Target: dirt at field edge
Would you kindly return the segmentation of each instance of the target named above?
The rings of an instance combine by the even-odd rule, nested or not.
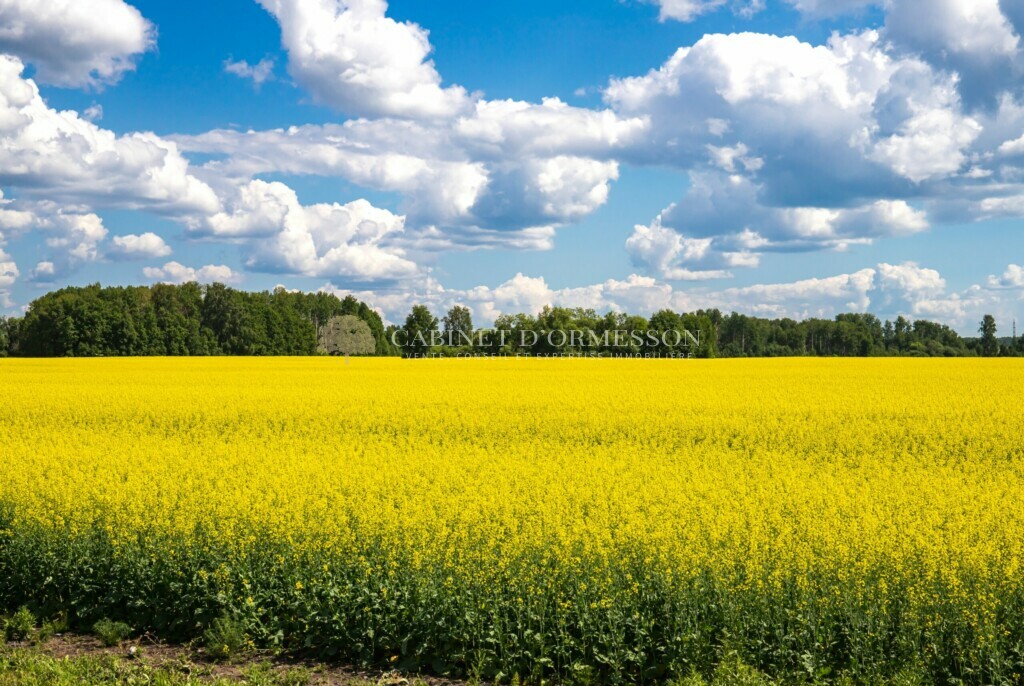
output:
[[[21,651],[59,661],[71,661],[96,658],[115,658],[157,670],[167,670],[194,678],[197,682],[224,680],[241,683],[251,683],[254,671],[272,675],[284,683],[304,683],[313,686],[466,686],[461,682],[436,677],[366,671],[310,660],[289,659],[268,653],[257,652],[225,662],[211,660],[203,650],[184,645],[166,644],[146,635],[111,647],[91,636],[65,634],[55,636],[42,643],[0,643],[0,658]],[[302,674],[301,680],[288,678]]]

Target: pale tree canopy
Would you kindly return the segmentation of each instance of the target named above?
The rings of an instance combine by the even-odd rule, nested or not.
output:
[[[319,339],[319,349],[330,355],[370,355],[374,354],[376,347],[372,333],[367,323],[355,316],[349,315],[343,315],[330,319],[321,331]]]

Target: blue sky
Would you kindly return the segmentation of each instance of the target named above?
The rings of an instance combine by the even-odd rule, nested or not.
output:
[[[457,303],[470,306],[481,324],[499,314],[556,304],[645,312],[717,307],[767,316],[830,316],[846,310],[941,320],[970,333],[983,313],[994,312],[1005,330],[1024,304],[1021,216],[1024,212],[1024,45],[1018,39],[1024,13],[1008,0],[586,0],[465,3],[446,0],[227,0],[218,3],[105,0],[0,0],[0,312],[16,314],[42,292],[68,284],[222,280],[247,289],[283,287],[357,294],[396,321],[417,301],[440,311]]]

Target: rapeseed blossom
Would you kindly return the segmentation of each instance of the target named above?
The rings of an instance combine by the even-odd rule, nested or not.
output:
[[[641,681],[710,671],[729,654],[771,674],[850,674],[865,680],[920,666],[936,679],[987,683],[1013,679],[1024,659],[1024,417],[1017,398],[1024,370],[1012,360],[533,360],[243,359],[0,360],[0,610],[29,602],[42,613],[68,612],[82,624],[112,616],[171,637],[190,638],[216,615],[236,617],[256,644],[312,652],[362,664],[525,681],[586,675],[603,682]]]

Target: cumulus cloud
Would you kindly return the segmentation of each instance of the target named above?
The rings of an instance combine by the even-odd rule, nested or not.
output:
[[[0,54],[0,183],[19,187],[24,196],[38,196],[45,199],[128,208],[144,208],[171,215],[198,212],[215,212],[219,207],[218,198],[209,186],[190,174],[188,163],[175,145],[151,133],[136,133],[119,136],[79,117],[74,111],[55,111],[45,104],[34,81],[22,77],[23,65],[18,59]]]
[[[53,270],[102,255],[163,257],[166,244],[155,234],[107,239],[54,222],[59,210],[34,211],[29,205],[50,201],[67,216],[86,217],[103,208],[146,209],[183,222],[191,237],[237,244],[247,269],[325,278],[337,283],[420,281],[425,270],[415,263],[429,252],[481,248],[548,249],[559,226],[583,220],[608,201],[623,164],[664,166],[690,175],[690,190],[648,224],[636,226],[625,247],[643,276],[558,292],[527,277],[505,285],[508,297],[578,297],[582,302],[612,303],[611,292],[683,297],[664,283],[728,278],[776,251],[835,250],[926,230],[934,220],[1024,215],[1024,107],[1007,78],[1017,61],[1019,16],[994,0],[936,0],[916,25],[908,19],[922,6],[913,0],[885,0],[886,24],[882,30],[833,35],[824,45],[753,33],[705,36],[644,75],[612,80],[604,91],[605,109],[573,107],[553,97],[537,103],[488,99],[444,82],[431,60],[429,34],[418,25],[388,18],[385,0],[257,0],[279,23],[290,75],[318,101],[359,120],[266,131],[222,130],[168,139],[149,134],[114,135],[75,113],[50,110],[16,58],[0,57],[0,183],[15,188],[24,205],[0,204],[0,233],[25,233],[26,212],[49,220]],[[335,177],[401,198],[393,213],[360,201],[303,205],[292,188],[257,178],[273,174]],[[913,291],[914,279],[928,280],[905,265],[880,265],[871,280],[880,291],[942,301],[940,289]],[[720,7],[751,13],[763,3],[716,0],[659,0],[663,19],[687,20]],[[713,292],[723,299],[779,295],[785,311],[817,311],[794,289]],[[789,0],[801,12],[822,17],[865,8],[861,0]],[[258,85],[273,75],[273,61],[227,61],[224,69]],[[856,304],[863,274],[821,284]],[[996,106],[984,109],[965,83],[982,84],[987,93],[1001,93]],[[0,0],[0,12],[27,12],[33,3]],[[113,80],[122,73],[89,69],[95,83]],[[210,155],[214,161],[190,167],[186,153]],[[970,69],[986,64],[998,78]]]
[[[52,202],[29,202],[8,200],[0,192],[0,250],[4,247],[9,238],[17,239],[32,234],[39,237],[50,253],[42,269],[38,267],[32,273],[32,278],[62,276],[81,264],[98,260],[101,256],[101,247],[108,233],[101,218],[97,214],[74,209],[68,209]]]
[[[0,247],[0,290],[11,286],[16,282],[20,275],[19,269],[13,259]]]
[[[50,261],[40,261],[33,270],[30,277],[33,281],[45,283],[51,282],[57,274],[57,270],[55,264]]]
[[[859,239],[913,234],[929,228],[925,215],[902,200],[880,200],[853,207],[832,208],[816,206],[769,206],[762,201],[765,191],[764,186],[741,175],[694,174],[691,186],[681,202],[665,210],[660,217],[664,225],[697,237],[717,237],[722,244],[746,248],[807,249],[824,249],[840,247],[846,242]],[[759,238],[751,237],[754,231]]]
[[[45,104],[34,81],[21,77],[23,65],[15,58],[0,55],[0,182],[15,187],[28,211],[0,205],[1,219],[8,224],[30,222],[46,233],[53,271],[37,270],[39,277],[60,277],[81,263],[97,260],[106,231],[92,208],[148,210],[173,218],[194,231],[205,226],[218,238],[230,238],[218,223],[226,225],[228,215],[236,211],[245,214],[244,208],[224,208],[220,198],[237,203],[248,183],[245,179],[210,175],[212,186],[199,178],[175,144],[150,133],[119,136],[79,117],[74,111],[57,112]],[[369,228],[375,218],[359,218],[353,226],[324,224],[352,214],[342,206],[299,208],[293,192],[288,188],[290,212],[279,217],[282,223],[274,228],[281,259],[270,259],[267,244],[243,246],[252,268],[304,272],[366,280],[415,270],[410,262],[399,256],[400,249],[385,250],[376,244],[382,235]],[[164,250],[151,239],[141,237],[132,244],[112,245],[111,256],[124,258],[133,250]],[[265,204],[246,221],[267,221]],[[396,233],[398,224],[391,222],[387,233]]]
[[[1017,85],[1023,66],[1019,38],[1012,24],[1003,13],[999,0],[929,0],[926,4],[920,0],[891,0],[886,5],[885,35],[898,49],[920,55],[936,66],[959,74],[958,86],[965,99],[972,104],[992,104],[1000,91]]]
[[[1010,264],[1001,276],[988,276],[988,283],[989,287],[997,289],[1024,289],[1024,267],[1014,264]]]
[[[140,235],[133,235],[115,236],[111,241],[111,245],[108,251],[109,255],[117,259],[140,259],[165,257],[171,254],[171,250],[162,237],[152,232],[148,232]]]
[[[235,61],[231,59],[225,60],[224,67],[225,72],[232,74],[241,78],[251,80],[257,90],[267,81],[273,80],[273,74],[275,66],[275,61],[270,56],[262,59],[257,63],[253,65],[244,60]]]
[[[210,216],[203,224],[194,226],[192,231],[217,238],[252,238],[245,250],[248,256],[247,266],[255,270],[344,280],[367,281],[407,278],[417,274],[418,269],[392,241],[404,232],[404,218],[360,200],[341,205],[336,203],[303,206],[293,189],[279,182],[269,183],[257,180],[241,188],[229,211]]]
[[[911,318],[925,318],[939,321],[954,327],[972,332],[978,321],[986,314],[994,314],[999,320],[1006,321],[1014,318],[1019,304],[1012,281],[1019,272],[1019,267],[1010,265],[1002,277],[989,276],[988,285],[974,284],[961,291],[949,291],[945,278],[936,270],[920,266],[914,262],[906,262],[897,265],[879,264],[879,277],[876,290],[873,295],[875,307]]]
[[[398,22],[386,16],[386,0],[257,0],[276,19],[281,27],[283,45],[289,56],[288,69],[293,78],[311,93],[316,100],[353,116],[450,117],[469,107],[472,101],[466,91],[459,86],[441,87],[441,78],[429,57],[432,50],[427,31],[415,24]]]
[[[937,270],[921,267],[915,262],[907,262],[897,265],[883,263],[878,266],[879,287],[887,297],[885,304],[891,305],[894,293],[897,299],[909,305],[909,311],[915,314],[919,312],[922,302],[932,302],[936,299],[942,297],[946,290],[946,281]]]
[[[307,126],[261,132],[218,131],[174,138],[186,151],[229,156],[207,166],[219,175],[246,177],[268,172],[339,176],[366,187],[403,194],[403,211],[412,230],[422,232],[434,227],[444,232],[445,245],[456,246],[466,238],[467,247],[481,247],[480,236],[497,241],[503,232],[510,248],[521,241],[521,234],[580,220],[608,201],[611,183],[619,176],[619,165],[610,155],[642,138],[647,125],[643,117],[621,118],[609,111],[594,111],[572,107],[554,98],[537,105],[516,101],[481,101],[466,115],[444,124],[430,121],[358,120],[339,125]]]
[[[50,254],[30,275],[32,279],[50,281],[57,276],[63,276],[82,264],[98,260],[101,256],[101,247],[108,233],[101,218],[94,213],[65,208],[53,202],[42,202],[30,203],[5,199],[0,193],[0,249],[3,248],[8,237],[21,237],[32,233],[40,237]]]
[[[143,273],[146,278],[156,282],[178,284],[190,282],[198,282],[203,283],[218,282],[228,284],[236,283],[241,281],[241,276],[225,265],[207,265],[197,269],[185,266],[175,261],[167,262],[163,267],[150,267],[144,268]]]
[[[841,208],[813,207],[769,207],[761,201],[762,188],[744,176],[712,173],[694,175],[692,185],[680,203],[666,208],[649,226],[637,225],[625,245],[635,265],[660,278],[672,280],[696,280],[731,277],[733,268],[758,267],[763,253],[824,250],[845,250],[854,245],[869,243],[878,238],[913,234],[927,229],[929,224],[924,212],[901,200],[878,200],[858,206]]]
[[[799,11],[811,17],[834,17],[839,15],[862,11],[870,7],[880,4],[878,0],[787,0],[787,2]]]
[[[652,4],[658,4],[661,20],[676,20],[686,22],[694,21],[698,16],[717,10],[725,4],[726,0],[652,0]]]
[[[709,238],[689,238],[663,225],[659,216],[650,226],[637,225],[626,243],[626,248],[635,265],[642,267],[664,279],[688,281],[731,278],[733,274],[726,269],[701,269],[696,267],[726,266],[730,261],[728,256],[713,252],[714,240]],[[752,255],[749,266],[756,266],[757,258]]]
[[[1019,91],[1019,79],[1024,62],[1019,39],[1021,27],[1024,23],[1024,12],[1019,3],[1006,0],[786,0],[810,18],[834,17],[861,12],[874,6],[885,11],[885,22],[882,34],[898,53],[919,55],[937,68],[959,74],[957,86],[964,99],[973,106],[992,106],[1002,90]]]
[[[86,121],[94,122],[102,120],[104,113],[103,107],[98,104],[94,104],[84,110],[82,116]]]
[[[31,211],[17,205],[11,200],[6,198],[2,190],[0,190],[0,248],[4,245],[8,237],[13,234],[20,233],[28,229],[36,220],[36,215]]]
[[[455,124],[456,140],[466,148],[482,156],[530,155],[535,157],[565,155],[588,156],[604,156],[642,140],[646,133],[648,124],[644,115],[621,117],[611,110],[593,110],[571,106],[557,98],[544,98],[540,104],[514,100],[479,101],[472,112],[459,117]]]
[[[756,285],[726,289],[717,294],[710,294],[710,300],[723,309],[742,310],[762,316],[802,318],[815,317],[829,317],[838,312],[850,311],[865,312],[871,303],[870,292],[874,286],[876,270],[867,268],[854,273],[822,278],[805,279],[789,283]]]
[[[134,69],[137,57],[155,46],[156,30],[135,7],[121,0],[0,0],[0,51],[17,55],[36,68],[36,79],[43,83],[68,87],[94,87],[117,82],[125,72]]]
[[[707,288],[679,290],[670,285],[650,277],[632,275],[623,280],[610,279],[596,284],[558,289],[551,287],[543,277],[532,277],[520,273],[496,287],[479,286],[471,289],[446,289],[435,280],[429,279],[417,287],[390,293],[356,290],[355,295],[379,306],[390,321],[401,321],[412,306],[421,303],[440,313],[458,303],[473,310],[476,321],[490,325],[499,315],[520,313],[537,314],[544,306],[587,307],[599,312],[616,311],[648,315],[665,308],[680,312],[712,307],[762,316],[803,318],[813,316],[830,317],[839,312],[863,311],[871,304],[870,295],[875,286],[875,270],[868,268],[854,273],[787,283],[765,284],[717,290]],[[351,291],[326,288],[343,296]]]
[[[1016,154],[1015,141],[1024,122],[1021,106],[1010,96],[995,113],[970,114],[958,88],[959,77],[907,52],[898,52],[875,30],[833,36],[823,45],[812,45],[793,38],[757,34],[707,35],[643,76],[611,80],[604,98],[620,118],[642,115],[648,123],[645,137],[621,151],[616,158],[636,164],[670,166],[689,173],[692,182],[685,196],[660,214],[657,225],[637,226],[627,246],[635,264],[664,279],[723,275],[737,265],[757,265],[760,253],[784,250],[841,250],[887,237],[925,231],[934,220],[955,221],[1024,214],[1024,168],[995,165],[992,150],[1001,146],[1001,155]]]
[[[708,161],[726,171],[758,172],[774,201],[787,204],[808,204],[811,197],[837,204],[894,191],[912,193],[913,184],[949,177],[965,164],[966,152],[979,133],[979,123],[961,112],[955,77],[936,71],[915,57],[895,58],[887,53],[877,32],[832,37],[826,45],[813,46],[793,38],[758,34],[706,35],[691,47],[680,49],[660,67],[643,76],[611,80],[604,98],[620,114],[650,117],[650,135],[623,155],[634,162],[666,164],[688,169]]]
[[[375,122],[355,121],[343,125],[305,126],[279,130],[242,132],[220,130],[193,137],[180,136],[175,139],[185,151],[229,156],[227,160],[207,164],[211,172],[226,176],[244,178],[271,172],[340,177],[364,187],[401,193],[408,198],[407,212],[423,218],[424,223],[455,222],[467,214],[489,179],[485,165],[463,159],[439,156],[437,152],[447,142],[434,132],[420,125],[408,122]]]
[[[100,256],[99,245],[106,237],[108,232],[99,216],[93,213],[81,214],[67,213],[59,209],[52,216],[41,218],[38,225],[41,230],[51,235],[46,239],[46,246],[58,252],[64,263],[72,265],[97,260]]]
[[[546,306],[586,307],[601,313],[608,311],[628,312],[648,316],[661,309],[685,312],[711,308],[770,318],[830,318],[845,312],[871,312],[892,319],[902,315],[912,320],[924,318],[942,322],[961,330],[972,331],[983,315],[991,312],[1001,321],[1009,321],[1019,305],[1018,290],[1008,293],[1005,288],[987,288],[976,284],[961,291],[950,292],[943,276],[936,270],[910,262],[898,264],[885,263],[844,274],[782,282],[720,288],[688,286],[681,288],[651,277],[637,275],[582,286],[554,288],[543,277],[518,274],[495,287],[481,286],[465,289],[448,289],[430,276],[395,289],[352,291],[328,285],[322,289],[343,296],[350,293],[374,305],[388,322],[401,322],[414,304],[425,304],[438,315],[455,305],[470,307],[479,326],[490,326],[499,315],[519,313],[536,314]],[[1006,274],[1019,276],[1021,268],[1011,266]]]
[[[499,315],[521,313],[536,314],[546,306],[584,307],[602,311],[650,312],[669,307],[683,308],[686,299],[670,286],[648,277],[632,275],[623,280],[610,279],[597,284],[560,289],[552,288],[543,277],[536,277],[518,274],[495,287],[481,285],[468,289],[448,289],[434,279],[427,277],[418,283],[389,292],[373,291],[353,291],[327,286],[322,289],[343,296],[350,293],[375,305],[388,321],[400,322],[414,304],[425,304],[436,312],[442,313],[454,305],[469,306],[478,325],[491,325]]]
[[[742,2],[735,0],[731,3],[726,0],[644,0],[650,4],[656,4],[659,8],[659,16],[661,21],[672,20],[687,22],[693,21],[702,15],[713,12],[731,4],[735,13],[741,16],[748,17],[764,9],[765,0],[746,0]]]
[[[809,18],[820,19],[862,13],[871,8],[881,8],[885,14],[883,36],[898,52],[921,55],[932,64],[960,74],[959,85],[966,98],[973,103],[993,98],[999,88],[1006,88],[1014,77],[1019,77],[1021,65],[1019,30],[1024,23],[1024,11],[1018,3],[1007,0],[785,0],[788,4]],[[648,0],[660,6],[662,20],[692,21],[699,16],[726,6],[726,0]],[[750,15],[764,6],[760,1],[740,6],[741,14]]]

